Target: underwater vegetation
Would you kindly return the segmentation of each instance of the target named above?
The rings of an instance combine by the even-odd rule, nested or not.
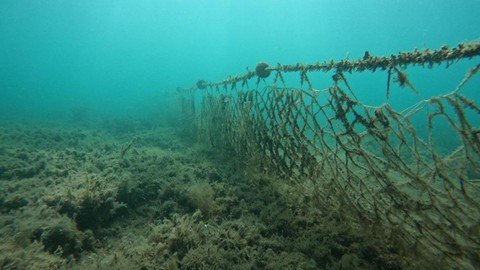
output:
[[[4,269],[54,268],[148,269],[210,269],[214,268],[243,269],[316,269],[321,268],[340,269],[401,269],[405,262],[393,247],[382,246],[380,239],[342,221],[343,217],[331,212],[323,212],[313,206],[311,197],[293,193],[291,187],[275,178],[255,171],[249,171],[217,152],[181,139],[170,129],[144,130],[125,138],[101,131],[72,129],[15,127],[0,129],[0,139],[6,143],[0,152],[2,163],[0,182],[1,233],[4,240],[0,248],[0,263]],[[122,156],[126,144],[131,149]]]

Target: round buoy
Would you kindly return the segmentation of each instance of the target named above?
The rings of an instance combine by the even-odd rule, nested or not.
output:
[[[259,77],[261,78],[265,78],[269,76],[271,72],[270,67],[267,62],[260,62],[256,65],[255,70],[255,74]]]
[[[196,84],[197,88],[201,89],[205,89],[206,87],[206,81],[204,80],[198,80]]]

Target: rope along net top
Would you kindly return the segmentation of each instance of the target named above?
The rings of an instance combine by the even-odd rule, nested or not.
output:
[[[467,83],[474,81],[480,65],[473,62],[480,53],[480,42],[458,44],[454,49],[446,46],[436,50],[416,50],[389,56],[373,56],[367,51],[361,59],[334,61],[312,64],[278,65],[274,67],[262,62],[252,71],[217,82],[201,80],[194,87],[180,92],[183,100],[183,112],[187,115],[200,138],[215,147],[233,151],[240,159],[256,158],[261,166],[310,191],[319,206],[351,216],[367,227],[390,234],[409,255],[416,254],[422,258],[434,258],[444,264],[468,269],[478,267],[480,259],[480,108],[472,97],[462,93]],[[385,95],[389,96],[393,84],[418,91],[404,70],[410,65],[430,70],[445,62],[447,67],[463,58],[471,59],[463,79],[450,91],[421,101],[402,111],[395,110],[389,103],[378,106],[362,104],[348,79],[349,73],[368,71],[385,73]],[[334,72],[329,87],[319,90],[315,89],[311,79],[319,72]],[[452,131],[455,144],[440,148],[446,139],[435,132],[445,127]],[[298,74],[300,87],[288,87],[285,79],[286,73]],[[195,96],[202,98],[199,111],[195,111]],[[423,125],[415,124],[421,118]]]

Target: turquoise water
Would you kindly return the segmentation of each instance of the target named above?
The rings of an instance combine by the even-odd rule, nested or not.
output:
[[[323,60],[361,57],[367,49],[375,56],[426,47],[437,48],[444,44],[453,46],[462,41],[476,40],[480,37],[479,0],[411,1],[404,0],[332,1],[264,1],[260,0],[230,1],[172,1],[47,1],[2,0],[0,4],[0,119],[49,119],[64,119],[74,111],[89,111],[96,115],[112,115],[133,117],[155,115],[164,104],[173,100],[169,96],[178,86],[187,87],[194,84],[198,79],[219,80],[229,75],[244,73],[247,66],[251,69],[261,60],[271,63],[312,63]],[[466,72],[464,67],[452,73],[438,85],[456,85]],[[358,93],[370,102],[384,102],[384,93]],[[368,81],[360,81],[358,85],[368,87]]]
[[[216,91],[199,91],[178,96],[177,88],[191,88],[198,80],[217,81],[252,70],[258,62],[289,64],[362,58],[367,50],[372,55],[389,55],[416,49],[435,48],[480,39],[480,0],[328,0],[218,0],[0,0],[0,255],[1,269],[429,269],[479,269],[479,179],[478,130],[480,119],[477,109],[454,107],[443,97],[444,112],[437,114],[442,106],[424,100],[453,91],[471,67],[479,64],[479,57],[455,62],[451,67],[437,66],[431,69],[408,65],[404,71],[419,93],[391,81],[390,98],[386,97],[387,71],[345,73],[354,95],[340,82],[347,94],[358,97],[362,104],[353,104],[319,90],[314,103],[312,96],[268,93],[273,75],[260,82],[255,106],[229,89],[226,95],[210,99],[214,105],[202,115],[190,113],[201,111],[202,97]],[[332,85],[334,71],[307,73],[315,89],[323,90]],[[475,75],[460,92],[480,105],[480,73]],[[387,103],[399,112],[415,104],[425,105],[406,120],[384,109],[368,106]],[[284,73],[288,87],[300,86],[299,72]],[[302,98],[307,106],[292,106]],[[254,88],[257,78],[251,79],[249,87]],[[180,106],[178,97],[183,98],[185,108]],[[433,127],[427,122],[434,114]]]

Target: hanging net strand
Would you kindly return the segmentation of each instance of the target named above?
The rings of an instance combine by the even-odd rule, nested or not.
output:
[[[466,63],[473,65],[453,90],[418,102],[399,112],[388,103],[378,106],[363,104],[355,95],[365,89],[355,89],[345,74],[366,71],[386,71],[387,91],[388,97],[392,82],[417,92],[417,88],[404,71],[409,64],[430,69],[446,61],[448,67],[454,62],[464,58],[473,58],[480,55],[480,42],[460,43],[455,49],[445,46],[435,50],[416,50],[389,56],[373,56],[367,51],[361,59],[309,64],[277,65],[273,67],[261,61],[253,71],[217,82],[199,80],[195,86],[179,92],[188,124],[200,141],[234,156],[247,164],[255,164],[263,170],[278,175],[278,179],[297,188],[301,196],[308,196],[321,211],[337,211],[358,224],[382,234],[409,258],[418,258],[446,268],[473,269],[480,267],[480,109],[478,102],[478,72],[480,64]],[[323,72],[334,71],[330,86],[323,89],[315,89],[308,72]],[[288,87],[289,83],[282,75],[288,72],[297,73],[303,87]],[[248,80],[257,78],[254,88],[249,87]],[[476,87],[473,98],[465,91]]]

